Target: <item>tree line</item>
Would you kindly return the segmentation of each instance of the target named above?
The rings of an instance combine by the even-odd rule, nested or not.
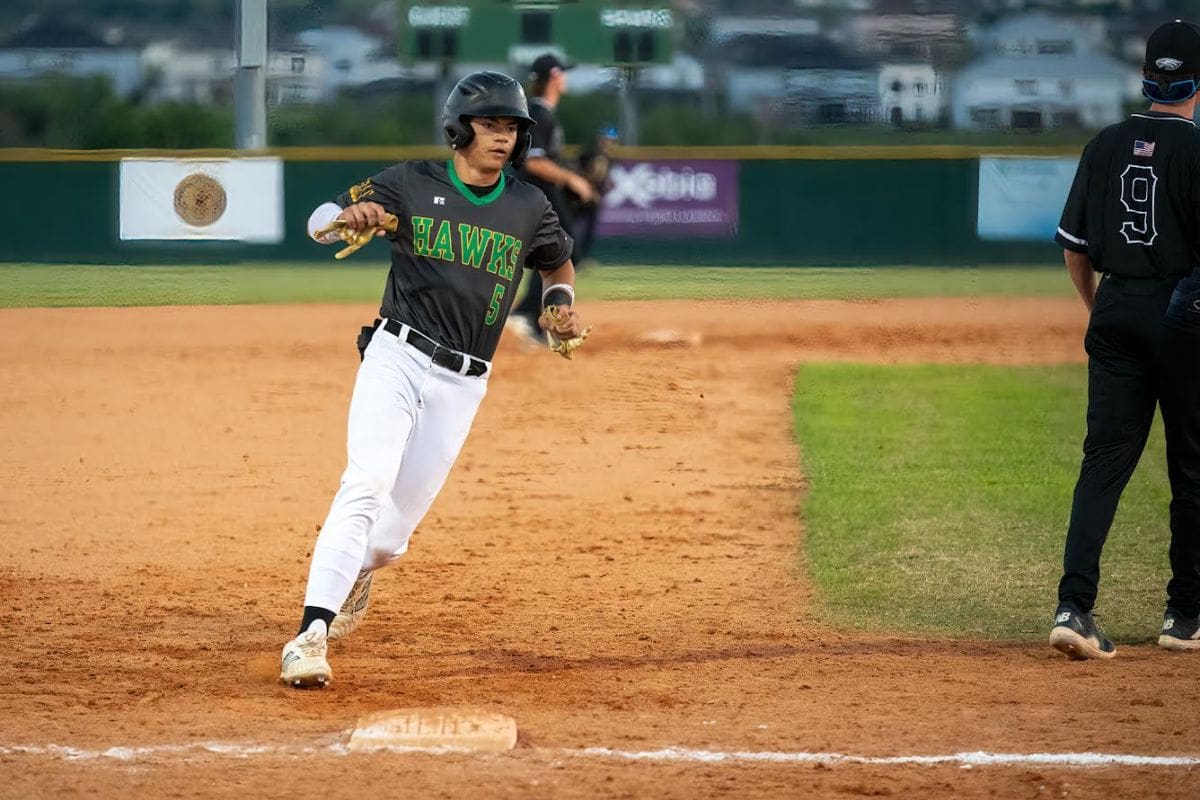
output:
[[[233,112],[229,104],[144,103],[136,96],[125,100],[115,95],[106,78],[54,76],[40,81],[0,84],[0,147],[36,147],[78,149],[168,148],[172,149],[233,147]],[[1091,133],[1076,130],[1016,133],[1009,131],[967,132],[936,128],[897,128],[880,125],[798,127],[794,125],[763,123],[755,118],[684,98],[646,98],[639,106],[639,144],[654,146],[700,146],[886,144],[1083,144]],[[369,95],[344,95],[330,104],[277,106],[268,109],[268,142],[270,146],[397,146],[434,144],[435,100],[429,90],[409,89]],[[618,99],[613,93],[564,96],[558,109],[568,144],[583,144],[618,120]]]

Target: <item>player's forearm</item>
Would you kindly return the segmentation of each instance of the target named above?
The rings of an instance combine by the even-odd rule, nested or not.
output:
[[[560,302],[551,302],[549,304],[564,305],[561,300],[561,295],[555,295],[555,291],[565,292],[570,296],[571,302],[565,304],[574,306],[574,295],[575,273],[573,263],[569,258],[564,264],[551,271],[540,271],[543,282],[543,295],[542,304],[544,308],[551,301],[557,298]]]
[[[314,233],[328,226],[344,210],[335,203],[326,202],[316,208],[309,217],[308,224],[309,237],[325,245],[340,240],[336,233],[327,234],[323,237],[317,238]]]
[[[558,186],[566,185],[573,173],[557,164],[549,158],[541,157],[527,159],[525,169],[533,176],[546,183]]]
[[[1069,275],[1079,295],[1090,312],[1093,307],[1097,285],[1097,276],[1089,257],[1084,253],[1079,253],[1069,250],[1064,250],[1064,257]]]

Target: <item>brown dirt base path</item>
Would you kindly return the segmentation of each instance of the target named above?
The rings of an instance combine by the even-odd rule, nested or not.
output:
[[[1088,751],[1195,757],[1196,660],[1129,645],[1112,664],[1069,664],[1037,643],[968,642],[839,632],[813,621],[797,512],[803,488],[791,430],[789,392],[796,362],[808,359],[1027,363],[1081,360],[1082,312],[1072,300],[1011,300],[590,305],[596,334],[573,364],[505,342],[477,424],[445,490],[400,565],[379,575],[368,621],[330,654],[337,680],[328,691],[296,692],[276,683],[279,646],[294,633],[313,540],[343,467],[345,411],[356,363],[351,341],[370,308],[313,306],[0,311],[0,464],[0,583],[9,609],[0,633],[0,796],[341,797],[695,797],[699,796],[1196,797],[1197,770],[1181,767],[1066,767],[638,761],[578,753],[579,749],[834,752],[870,756]],[[515,716],[522,734],[517,750],[504,756],[341,755],[331,749],[364,712],[428,705],[474,705]],[[653,313],[661,326],[704,337],[692,347],[638,343],[642,317]],[[208,742],[237,745],[240,755],[170,747]]]

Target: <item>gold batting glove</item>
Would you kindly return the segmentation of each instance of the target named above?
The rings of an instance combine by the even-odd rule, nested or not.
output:
[[[320,240],[329,234],[334,234],[348,246],[335,254],[335,259],[343,259],[359,249],[382,231],[395,234],[398,230],[399,220],[395,215],[390,213],[385,215],[382,223],[357,230],[350,229],[348,221],[341,219],[336,219],[313,234],[313,239]]]
[[[558,307],[552,305],[545,308],[543,314],[547,321],[546,334],[551,350],[569,360],[573,358],[573,352],[583,345],[591,330],[590,326],[582,330],[579,335],[563,339],[559,333],[565,333],[569,330],[567,317],[559,312]]]

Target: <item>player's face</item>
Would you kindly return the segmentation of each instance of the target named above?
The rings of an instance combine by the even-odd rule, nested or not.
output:
[[[507,117],[478,117],[471,120],[475,135],[472,146],[466,154],[474,166],[481,169],[494,170],[502,169],[512,153],[515,146],[519,127],[518,120]]]

